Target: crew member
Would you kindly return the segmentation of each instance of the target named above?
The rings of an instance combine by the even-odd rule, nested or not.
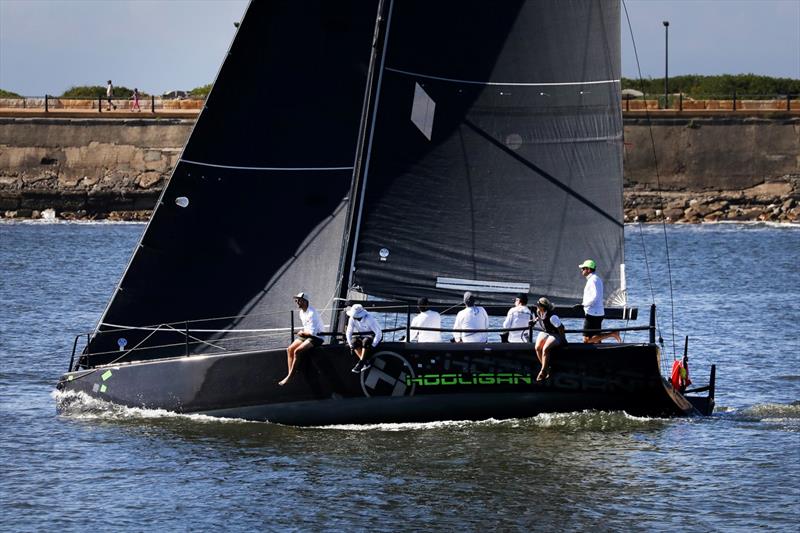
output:
[[[297,334],[295,339],[287,348],[287,360],[288,372],[286,377],[277,384],[282,386],[286,384],[293,374],[297,356],[302,352],[306,351],[313,347],[319,346],[323,344],[323,339],[318,336],[324,327],[322,320],[317,310],[309,305],[309,295],[305,292],[301,292],[294,296],[294,300],[299,310],[299,316],[302,324],[302,328]]]
[[[382,331],[376,319],[359,304],[354,304],[345,312],[349,318],[346,328],[346,341],[352,352],[358,359],[358,361],[351,371],[354,373],[359,373],[371,367],[371,362],[369,356],[374,348],[378,346],[382,338]]]
[[[419,314],[415,316],[411,323],[410,335],[409,342],[442,342],[441,331],[436,331],[418,330],[414,327],[420,327],[436,329],[441,329],[441,316],[437,311],[429,309],[429,303],[427,297],[420,297],[417,302]]]
[[[550,356],[554,348],[558,346],[565,346],[567,343],[564,327],[558,316],[554,312],[554,306],[546,297],[542,297],[537,302],[537,309],[535,323],[538,323],[544,331],[540,332],[535,343],[535,349],[537,357],[541,365],[541,369],[536,379],[537,383],[549,378],[550,372]]]
[[[594,260],[588,259],[578,266],[582,274],[586,279],[586,284],[584,290],[582,304],[585,316],[583,328],[584,330],[583,343],[599,343],[603,340],[610,337],[615,339],[617,342],[621,342],[619,332],[615,331],[611,331],[607,333],[593,332],[590,330],[601,330],[604,314],[604,304],[603,306],[604,294],[603,283],[601,279],[595,272],[596,268],[596,264]]]
[[[521,293],[515,298],[514,307],[510,308],[504,321],[502,327],[511,329],[527,327],[532,319],[532,315],[531,310],[527,307],[528,299],[527,294]],[[529,330],[508,331],[508,341],[514,343],[530,342]]]
[[[489,321],[487,312],[483,307],[475,305],[475,296],[469,291],[464,293],[463,300],[466,308],[460,311],[456,317],[453,328],[455,330],[486,330],[489,326]],[[480,331],[472,333],[455,331],[454,336],[455,342],[482,342],[484,343],[488,341],[488,332],[484,331]]]

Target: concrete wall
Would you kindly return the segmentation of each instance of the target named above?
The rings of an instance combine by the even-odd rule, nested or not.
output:
[[[54,208],[58,211],[78,211],[101,212],[151,209],[176,162],[193,125],[193,120],[167,119],[84,119],[0,118],[0,211]]]
[[[29,211],[53,208],[58,212],[85,214],[140,211],[140,219],[153,206],[178,157],[194,122],[188,119],[0,118],[0,216],[7,211],[20,211],[22,216],[30,216]],[[655,141],[661,189],[672,191],[738,191],[776,180],[789,183],[795,197],[797,180],[800,175],[800,118],[749,118],[745,117],[671,118],[654,118],[652,128],[643,119],[625,118],[625,160],[626,194],[655,189],[656,175],[650,138],[651,130]]]
[[[662,190],[741,190],[783,177],[800,174],[800,118],[778,118],[772,119],[745,117],[716,117],[712,118],[657,118],[650,128],[645,119],[626,119],[624,129],[626,146],[625,155],[626,186],[640,188],[656,188],[657,179],[652,148],[654,144]],[[650,138],[651,130],[654,142]]]

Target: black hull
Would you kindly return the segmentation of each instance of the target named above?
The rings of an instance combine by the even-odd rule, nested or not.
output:
[[[385,342],[378,348],[373,368],[359,375],[349,372],[356,360],[344,346],[323,346],[301,355],[293,379],[283,388],[277,383],[286,373],[286,353],[282,350],[175,358],[104,366],[65,374],[58,388],[80,392],[120,405],[296,425],[498,419],[529,417],[537,414],[586,410],[622,410],[636,416],[684,416],[698,413],[691,403],[662,378],[659,371],[659,349],[653,344],[570,345],[554,353],[550,379],[540,384],[535,379],[540,367],[530,344],[414,344]]]

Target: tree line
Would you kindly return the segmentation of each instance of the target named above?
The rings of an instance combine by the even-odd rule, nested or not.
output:
[[[668,78],[668,93],[672,94],[681,93],[690,97],[701,97],[722,99],[730,97],[734,92],[739,96],[761,96],[767,98],[778,95],[783,96],[788,94],[795,95],[800,94],[800,79],[784,78],[777,78],[752,74],[741,74],[733,75],[726,74],[713,76],[693,75],[682,75]],[[659,95],[664,93],[664,78],[653,78],[641,79],[621,78],[622,89],[633,89],[641,91],[648,95]]]

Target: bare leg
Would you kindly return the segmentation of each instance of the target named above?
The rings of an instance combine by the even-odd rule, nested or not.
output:
[[[296,354],[299,348],[308,341],[304,341],[299,339],[295,339],[290,345],[287,349],[287,366],[288,370],[287,375],[283,380],[279,381],[278,385],[285,385],[291,377],[294,367],[296,359]]]
[[[557,342],[555,338],[549,335],[543,344],[542,368],[536,380],[538,382],[546,380],[550,376],[549,360],[552,349],[555,346],[557,346]]]
[[[540,364],[542,364],[543,358],[543,350],[546,337],[540,337],[536,339],[535,349],[537,358]]]

